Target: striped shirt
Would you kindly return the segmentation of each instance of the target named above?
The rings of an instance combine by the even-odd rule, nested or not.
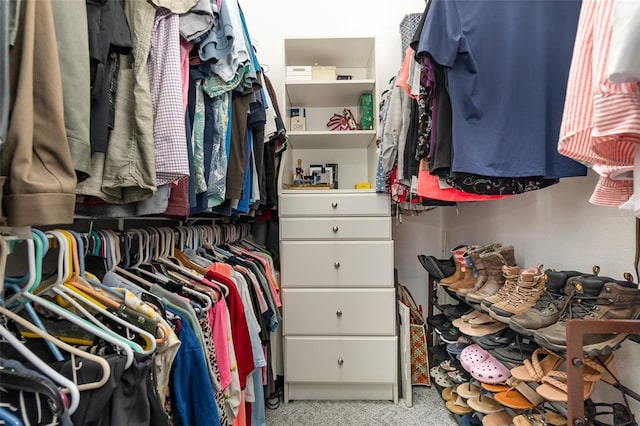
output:
[[[632,181],[615,179],[619,168],[627,168],[633,164],[635,144],[640,142],[640,84],[636,83],[613,84],[607,78],[606,74],[612,30],[612,16],[614,0],[583,1],[568,82],[566,100],[558,147],[560,153],[583,163],[593,166],[608,166],[594,168],[601,177],[589,202],[600,205],[618,206],[627,201],[631,194]]]

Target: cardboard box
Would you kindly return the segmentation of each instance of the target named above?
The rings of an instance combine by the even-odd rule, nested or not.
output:
[[[290,122],[290,131],[306,131],[306,121],[305,117],[299,116],[295,116],[297,117],[291,117]]]
[[[312,80],[336,80],[336,66],[312,66]]]

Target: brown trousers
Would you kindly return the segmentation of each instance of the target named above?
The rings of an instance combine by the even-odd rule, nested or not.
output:
[[[10,115],[7,140],[1,154],[0,175],[7,177],[4,192],[3,205],[9,226],[37,226],[72,223],[74,214],[76,179],[65,128],[62,87],[55,30],[50,0],[23,0],[16,43],[10,50]]]

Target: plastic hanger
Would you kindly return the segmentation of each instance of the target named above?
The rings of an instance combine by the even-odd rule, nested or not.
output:
[[[0,407],[0,420],[2,420],[6,426],[24,426],[24,423],[16,416],[7,409],[3,407]]]
[[[123,350],[127,359],[126,364],[126,368],[132,365],[134,360],[132,347],[129,345],[133,342],[126,341],[113,333],[107,332],[93,324],[83,319],[54,303],[28,291],[24,290],[17,295],[22,300],[26,299],[35,303],[44,308],[61,316],[84,330],[86,330]],[[42,258],[36,259],[34,256],[34,262],[39,263],[41,268]],[[64,239],[59,240],[64,247]],[[55,231],[47,231],[51,233]]]
[[[25,319],[4,307],[0,307],[0,312],[8,318],[12,320],[16,323],[49,342],[56,345],[61,349],[71,354],[72,358],[74,374],[74,383],[78,390],[82,391],[86,390],[97,389],[103,386],[110,379],[111,371],[109,363],[102,357],[86,352],[66,343],[39,329]],[[75,372],[82,367],[82,362],[76,368],[74,356],[76,356],[97,363],[101,368],[103,373],[101,379],[97,382],[78,384],[75,376]]]
[[[71,381],[56,371],[40,358],[32,352],[25,346],[7,329],[2,325],[0,325],[0,335],[10,344],[27,360],[35,367],[42,372],[53,381],[64,388],[64,390],[69,393],[70,399],[69,407],[68,408],[70,413],[73,414],[79,405],[79,400],[80,396],[78,387]],[[7,309],[3,307],[0,307],[0,313]]]
[[[153,353],[156,347],[156,341],[154,336],[147,332],[108,311],[105,306],[101,306],[100,303],[105,300],[114,303],[109,306],[115,309],[119,308],[120,304],[106,297],[104,299],[94,300],[90,298],[88,293],[90,292],[92,297],[102,296],[100,293],[92,291],[90,287],[81,281],[83,279],[78,275],[73,275],[69,281],[61,286],[53,288],[53,291],[70,303],[84,315],[89,320],[101,328],[103,324],[84,308],[74,301],[74,298],[79,300],[92,309],[99,312],[127,329],[127,339],[131,341],[133,337],[130,332],[136,333],[146,342],[146,346],[140,352],[147,354]],[[72,245],[72,251],[74,262],[74,266],[79,267],[76,263],[80,257],[78,252]],[[76,241],[70,233],[63,231],[68,240],[72,243]],[[107,331],[111,331],[109,328],[103,327]]]

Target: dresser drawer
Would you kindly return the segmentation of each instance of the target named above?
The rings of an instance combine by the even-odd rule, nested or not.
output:
[[[321,240],[391,240],[391,217],[364,217],[352,218],[337,217],[333,218],[280,218],[280,240]]]
[[[283,287],[393,287],[393,241],[282,241],[280,245],[281,267],[281,280]]]
[[[353,193],[349,194],[329,193],[327,194],[285,194],[281,195],[278,206],[280,217],[297,216],[390,216],[390,204],[388,195],[384,194],[368,193]]]
[[[395,292],[393,288],[382,289],[283,289],[284,335],[395,335]]]
[[[396,356],[397,352],[396,337],[360,338],[285,337],[285,381],[290,382],[312,382],[325,383],[329,382],[352,383],[395,383],[397,366]]]

